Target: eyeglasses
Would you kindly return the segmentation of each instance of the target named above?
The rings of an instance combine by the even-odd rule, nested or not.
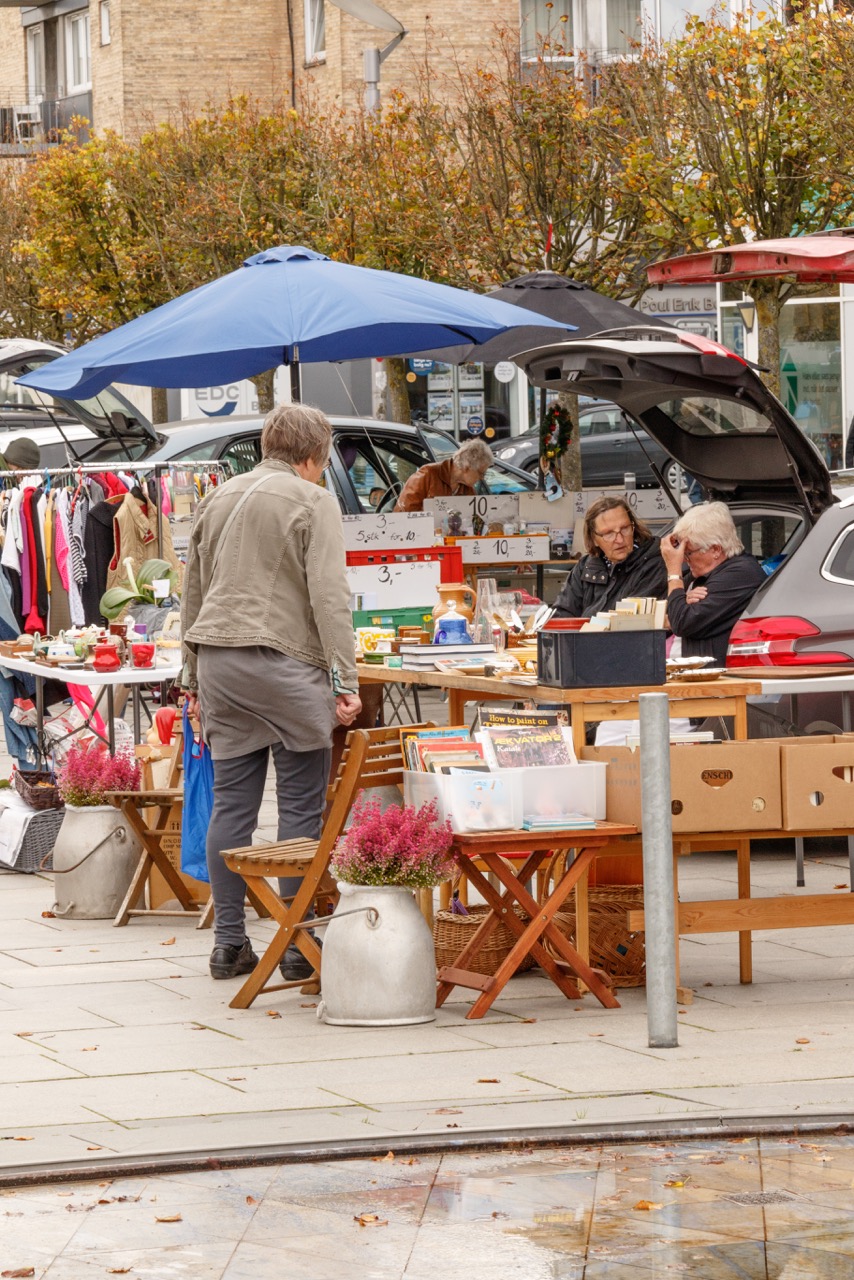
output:
[[[594,536],[609,543],[613,542],[618,538],[623,540],[627,540],[633,536],[634,527],[631,523],[614,530],[603,532],[594,531]]]

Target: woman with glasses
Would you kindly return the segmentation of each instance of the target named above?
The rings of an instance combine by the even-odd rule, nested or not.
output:
[[[605,497],[593,503],[587,511],[584,522],[585,553],[570,573],[555,605],[558,616],[584,617],[613,608],[617,600],[629,596],[664,598],[667,591],[667,572],[660,550],[659,541],[621,498]]]
[[[721,502],[705,502],[692,507],[677,521],[671,535],[661,541],[661,556],[667,571],[667,611],[670,628],[681,641],[681,657],[712,656],[718,666],[725,666],[730,632],[765,577],[758,560],[745,552],[728,508]]]

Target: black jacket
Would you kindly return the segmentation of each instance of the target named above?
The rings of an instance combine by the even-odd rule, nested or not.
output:
[[[600,555],[588,554],[582,557],[570,573],[555,605],[557,616],[588,617],[597,612],[613,608],[617,600],[629,596],[665,598],[667,585],[667,570],[660,553],[659,538],[653,538],[636,546],[624,562],[612,563]]]
[[[687,605],[684,587],[669,594],[667,613],[671,630],[682,639],[682,656],[713,656],[720,667],[725,665],[730,632],[766,576],[756,558],[745,552],[726,560],[708,574],[690,582],[690,586],[706,586],[708,593],[704,600],[692,605]]]

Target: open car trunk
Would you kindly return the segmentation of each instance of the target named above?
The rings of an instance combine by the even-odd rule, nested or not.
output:
[[[689,473],[699,481],[710,498],[731,502],[767,502],[800,508],[810,524],[833,502],[829,473],[823,458],[749,364],[719,344],[692,334],[667,329],[639,337],[636,330],[612,331],[592,338],[541,347],[516,357],[534,385],[615,401]]]

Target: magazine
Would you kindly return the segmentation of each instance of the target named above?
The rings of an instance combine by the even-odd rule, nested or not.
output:
[[[544,727],[522,726],[495,726],[484,728],[476,737],[483,745],[485,758],[495,769],[563,765],[569,765],[577,762],[569,730],[557,725]]]
[[[467,726],[455,726],[451,727],[426,729],[422,728],[414,729],[407,727],[400,729],[401,752],[408,769],[417,771],[422,769],[418,751],[418,742],[425,742],[454,741],[459,744],[470,742],[470,735]]]
[[[547,710],[534,709],[509,711],[501,710],[486,710],[481,708],[479,715],[479,724],[481,728],[490,728],[494,726],[516,726],[540,728],[569,725],[569,714],[566,708]]]

